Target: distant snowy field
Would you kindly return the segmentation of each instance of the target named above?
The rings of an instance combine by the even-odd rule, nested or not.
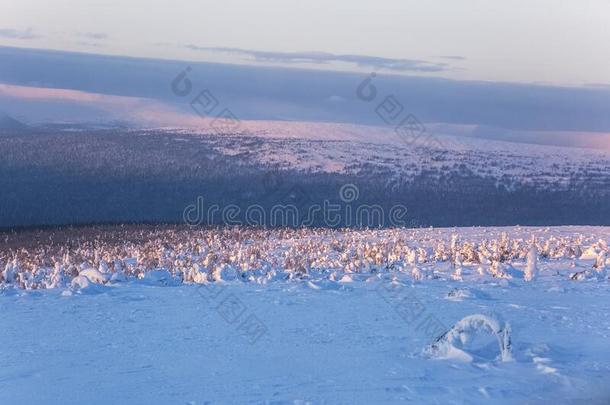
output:
[[[246,228],[196,229],[176,226],[101,228],[91,230],[47,231],[0,235],[2,327],[0,331],[0,404],[176,404],[243,403],[297,404],[314,403],[426,403],[605,404],[609,402],[610,350],[610,288],[606,271],[610,227],[407,229],[369,230],[254,230]]]
[[[390,169],[394,176],[405,181],[428,170],[438,170],[442,172],[461,166],[474,174],[490,178],[510,188],[518,184],[528,184],[546,188],[569,187],[570,181],[588,172],[597,173],[590,181],[590,187],[608,187],[602,180],[610,174],[610,152],[603,148],[586,148],[529,144],[486,139],[472,136],[478,126],[437,124],[428,124],[428,128],[419,136],[400,135],[393,127],[370,126],[336,123],[269,121],[240,121],[240,133],[231,135],[223,134],[214,150],[229,156],[248,156],[255,161],[262,164],[313,172],[340,173],[350,173],[359,170],[359,166],[365,165],[365,171]],[[210,136],[209,125],[199,129],[187,128],[163,128],[164,131],[182,135],[186,138],[194,136]],[[235,143],[235,139],[255,139],[262,142],[254,148],[250,142]],[[548,133],[553,137],[559,137],[561,133]],[[594,183],[601,182],[601,186]]]

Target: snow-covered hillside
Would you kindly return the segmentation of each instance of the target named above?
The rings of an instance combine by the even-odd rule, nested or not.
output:
[[[140,222],[181,222],[185,208],[202,198],[211,206],[239,205],[243,214],[249,206],[259,205],[269,212],[275,205],[295,205],[305,211],[312,206],[337,201],[341,187],[351,183],[360,189],[359,199],[353,205],[379,205],[387,212],[399,204],[408,208],[408,222],[435,226],[502,225],[518,224],[539,225],[585,224],[592,225],[610,225],[610,159],[608,154],[598,150],[530,145],[521,143],[493,142],[471,137],[438,135],[409,142],[386,128],[342,125],[243,121],[239,131],[231,133],[177,129],[100,129],[49,127],[11,133],[0,133],[0,148],[4,153],[0,163],[0,188],[7,196],[0,200],[0,227],[41,225]],[[323,220],[316,218],[313,225],[324,225]]]
[[[605,404],[610,397],[605,382],[610,372],[610,326],[609,283],[606,273],[610,229],[601,227],[342,230],[270,230],[242,228],[204,229],[168,226],[127,226],[35,231],[3,235],[0,256],[3,267],[0,300],[2,306],[0,402],[14,404],[44,403],[48,404],[287,403],[461,403]]]
[[[217,137],[215,150],[223,154],[247,156],[258,163],[305,171],[356,174],[366,169],[367,173],[392,173],[389,182],[409,183],[415,177],[426,172],[436,172],[439,177],[455,171],[467,172],[487,179],[491,179],[509,189],[521,185],[527,185],[564,191],[583,181],[592,189],[606,189],[610,194],[610,151],[602,150],[497,141],[469,136],[473,129],[437,124],[427,125],[422,133],[400,133],[389,127],[381,127],[334,123],[290,122],[276,121],[240,121],[235,134],[224,134],[214,130],[213,124],[198,130],[190,129],[166,128],[166,130],[187,136],[196,134]],[[252,140],[258,141],[253,148]]]

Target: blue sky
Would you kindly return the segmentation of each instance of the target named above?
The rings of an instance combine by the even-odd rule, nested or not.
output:
[[[564,1],[558,0],[426,0],[336,0],[332,1],[260,0],[186,1],[182,2],[133,0],[129,1],[5,0],[0,3],[0,45],[92,52],[97,53],[162,58],[362,71],[379,70],[402,74],[460,79],[567,85],[600,84],[610,85],[610,2],[603,0]]]

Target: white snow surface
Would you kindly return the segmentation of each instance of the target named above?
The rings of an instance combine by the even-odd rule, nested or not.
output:
[[[593,267],[605,253],[610,236],[609,227],[505,228],[251,231],[241,228],[219,230],[163,229],[116,249],[112,242],[98,236],[90,247],[81,239],[79,249],[51,264],[32,246],[26,255],[8,236],[0,247],[0,264],[4,270],[0,286],[1,326],[0,404],[192,404],[241,403],[296,404],[317,403],[534,404],[607,404],[610,400],[610,298],[610,282]],[[525,271],[530,252],[537,251],[537,276],[530,281],[514,276]],[[152,246],[174,260],[171,265],[148,261]],[[431,356],[429,346],[439,339],[450,342],[444,356]],[[505,331],[510,330],[510,356],[501,357],[500,345],[508,346]],[[244,325],[253,319],[259,321],[257,339]],[[493,261],[503,260],[495,269],[507,277],[492,277]],[[480,260],[473,260],[470,244],[479,246]],[[460,278],[454,277],[456,260],[461,265]],[[447,336],[430,327],[432,318]],[[52,257],[60,242],[45,251]],[[358,265],[345,266],[346,260],[359,261]],[[87,262],[70,267],[77,258]],[[231,266],[213,267],[224,260]],[[291,260],[301,256],[307,265]],[[38,272],[32,269],[39,265],[48,269]],[[52,239],[43,233],[41,242]],[[265,251],[251,250],[259,244]],[[535,240],[537,250],[527,245]]]

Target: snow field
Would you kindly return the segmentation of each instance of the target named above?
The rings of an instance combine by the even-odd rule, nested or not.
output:
[[[0,299],[2,305],[0,403],[96,404],[117,403],[151,404],[258,403],[467,403],[606,403],[610,397],[606,383],[610,370],[610,287],[603,272],[609,229],[596,227],[432,229],[409,230],[258,230],[239,228],[209,230],[167,227],[152,229],[101,229],[73,244],[56,231],[38,238],[43,244],[21,244],[8,237],[1,257],[5,264]]]

